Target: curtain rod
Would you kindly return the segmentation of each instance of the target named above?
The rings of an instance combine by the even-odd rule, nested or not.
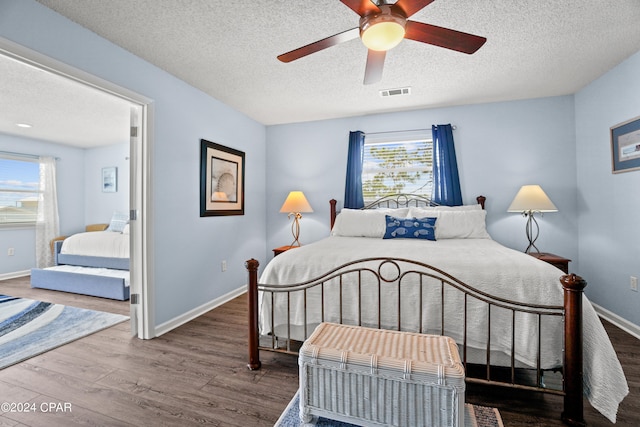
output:
[[[429,131],[433,129],[429,128],[426,128],[424,129],[416,129],[402,130],[392,131],[372,132],[364,132],[365,136],[368,135],[375,135],[384,134],[395,133],[408,132]],[[452,129],[455,130],[458,128],[454,125],[452,125]]]
[[[12,156],[25,158],[36,159],[40,159],[38,158],[42,156],[32,154],[28,154],[15,152],[4,151],[0,150],[0,155],[3,155],[1,154]],[[55,157],[53,158],[57,161],[61,160],[61,158],[59,157]]]

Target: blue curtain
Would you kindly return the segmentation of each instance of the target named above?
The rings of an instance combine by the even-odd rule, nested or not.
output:
[[[432,200],[441,205],[455,206],[462,205],[462,198],[458,170],[453,137],[452,128],[450,124],[444,125],[437,125],[432,126],[433,143],[433,193]]]
[[[364,202],[362,186],[362,177],[364,146],[364,140],[365,136],[363,132],[359,131],[351,131],[349,135],[349,142],[346,181],[344,203],[344,208],[358,209],[364,207]]]

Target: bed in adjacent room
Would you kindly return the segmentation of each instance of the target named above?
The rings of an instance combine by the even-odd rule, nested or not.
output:
[[[297,343],[309,336],[321,321],[451,336],[459,344],[470,381],[548,392],[565,396],[565,409],[562,416],[568,423],[579,423],[582,418],[582,391],[595,408],[614,422],[619,403],[628,392],[628,386],[616,354],[596,313],[583,293],[584,281],[575,275],[566,275],[555,267],[526,254],[502,246],[490,237],[485,228],[486,211],[479,205],[452,208],[431,206],[429,201],[396,197],[370,206],[377,209],[343,210],[338,214],[332,213],[332,235],[320,241],[284,252],[268,263],[258,281],[258,262],[248,260],[250,308],[249,347],[251,368],[260,368],[258,348],[295,353]]]
[[[55,266],[41,269],[31,269],[31,286],[37,288],[48,289],[121,300],[128,300],[130,295],[129,285],[130,241],[129,226],[124,216],[115,214],[106,230],[100,231],[89,231],[76,234],[53,242]]]

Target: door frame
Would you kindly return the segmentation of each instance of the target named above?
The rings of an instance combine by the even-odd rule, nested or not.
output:
[[[153,100],[135,92],[30,49],[0,36],[0,54],[26,64],[88,86],[129,102],[132,106],[132,121],[136,116],[138,123],[131,123],[131,128],[137,127],[138,131],[135,136],[131,133],[130,154],[130,179],[131,241],[131,263],[130,292],[132,296],[130,300],[132,335],[142,339],[149,339],[155,336],[153,304],[151,304],[153,294],[151,236],[151,156],[153,120]],[[134,109],[138,114],[133,114]]]

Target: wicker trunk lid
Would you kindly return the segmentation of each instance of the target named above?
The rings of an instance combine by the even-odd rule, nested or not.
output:
[[[305,342],[299,353],[300,377],[300,414],[305,422],[315,415],[363,425],[464,426],[464,371],[455,342],[448,337],[376,329],[327,323],[321,323]]]

